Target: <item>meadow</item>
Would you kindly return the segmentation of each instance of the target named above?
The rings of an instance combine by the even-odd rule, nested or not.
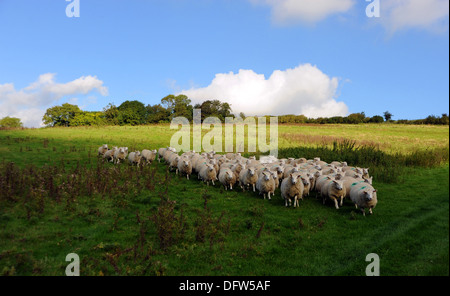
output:
[[[139,170],[134,167],[104,163],[96,158],[97,148],[104,143],[136,149],[167,147],[175,131],[164,125],[130,127],[89,127],[0,130],[0,275],[64,275],[66,254],[77,253],[81,259],[81,275],[365,275],[366,255],[373,252],[380,256],[380,275],[449,275],[449,127],[384,124],[361,125],[279,125],[279,157],[321,157],[324,161],[345,160],[351,165],[370,167],[379,201],[373,215],[364,216],[348,201],[337,211],[330,202],[325,205],[312,194],[301,202],[299,209],[285,208],[278,191],[270,202],[252,192],[226,191],[218,185],[207,187],[194,176],[189,180],[168,171],[165,164],[156,162]]]

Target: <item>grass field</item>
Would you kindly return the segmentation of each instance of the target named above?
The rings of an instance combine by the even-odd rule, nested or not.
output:
[[[448,163],[449,127],[389,125],[375,125],[361,125],[279,126],[280,157],[287,153],[316,154],[324,159],[338,155],[352,157],[352,165],[376,164],[374,185],[378,190],[379,203],[372,216],[363,217],[347,200],[343,208],[336,210],[331,203],[324,205],[312,195],[301,202],[298,209],[286,208],[278,193],[270,202],[251,192],[225,191],[218,185],[208,187],[192,177],[190,181],[168,172],[166,166],[157,162],[140,170],[126,165],[118,166],[97,162],[96,150],[102,144],[126,146],[135,149],[167,147],[174,131],[166,125],[134,127],[64,128],[0,130],[0,230],[0,275],[63,275],[67,264],[64,259],[68,253],[76,253],[81,257],[81,275],[365,275],[366,255],[373,252],[380,256],[380,275],[449,275],[449,167]],[[367,150],[351,150],[342,154],[332,148],[334,141],[353,140],[358,144],[373,147]],[[389,162],[395,162],[396,173],[402,177],[389,183]],[[421,160],[432,157],[433,161]]]

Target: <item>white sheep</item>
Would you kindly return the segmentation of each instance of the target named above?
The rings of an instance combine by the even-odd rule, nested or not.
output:
[[[141,163],[141,153],[138,151],[134,152],[129,153],[128,157],[128,161],[130,165],[137,165],[137,167],[139,167]]]
[[[177,166],[177,174],[180,173],[180,175],[184,174],[186,175],[188,180],[189,180],[189,177],[192,173],[192,165],[190,161],[187,157],[181,157],[183,158],[179,159]]]
[[[294,208],[298,206],[299,206],[299,200],[302,196],[304,189],[304,187],[300,174],[291,174],[286,178],[284,178],[281,184],[281,196],[285,201],[285,206],[287,207],[289,202],[289,207],[292,203],[292,198],[294,201]]]
[[[248,168],[241,170],[240,174],[239,175],[239,183],[243,191],[245,191],[245,187],[249,187],[251,185],[253,188],[253,192],[256,192],[256,183],[258,179],[258,176],[254,167],[248,167]]]
[[[343,200],[346,194],[346,190],[344,186],[343,185],[343,180],[338,180],[332,179],[327,181],[322,188],[321,194],[323,199],[323,203],[324,205],[327,198],[328,198],[334,201],[334,202],[336,209],[339,209],[338,200],[340,200],[340,206],[344,205],[343,204]]]
[[[116,150],[114,154],[114,162],[115,164],[119,164],[122,160],[122,162],[125,161],[126,158],[128,154],[128,147],[118,147],[120,148]]]
[[[119,147],[114,147],[110,150],[106,151],[104,155],[103,156],[103,157],[106,161],[113,162],[114,158],[114,154],[118,148]]]
[[[266,193],[268,196],[269,201],[271,198],[271,194],[274,194],[276,188],[276,184],[272,174],[273,173],[268,170],[264,170],[260,175],[258,179],[256,184],[256,188],[259,192],[259,194],[263,194],[265,200],[266,198]]]
[[[377,191],[369,184],[363,183],[359,183],[351,188],[350,197],[356,208],[360,208],[365,217],[365,209],[369,207],[369,214],[373,214],[372,210],[377,204]]]
[[[108,146],[109,145],[106,144],[102,145],[102,146],[98,148],[98,156],[103,156],[108,150]]]
[[[237,181],[236,177],[233,171],[229,168],[224,168],[220,170],[218,180],[219,178],[219,181],[224,187],[226,191],[228,188],[229,187],[231,191],[233,188],[233,186]]]
[[[216,184],[213,182],[217,180],[217,174],[215,169],[213,165],[209,164],[205,164],[201,170],[199,174],[200,179],[204,182],[206,182],[209,187],[209,182],[211,181],[214,186]]]
[[[149,150],[145,149],[141,151],[142,161],[146,164],[150,164],[156,159],[157,151],[155,150]]]

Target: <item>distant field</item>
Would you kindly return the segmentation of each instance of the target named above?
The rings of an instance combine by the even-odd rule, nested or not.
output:
[[[279,130],[280,141],[279,142],[280,147],[291,147],[301,145],[307,146],[325,144],[329,145],[336,140],[348,139],[353,140],[359,145],[373,145],[384,151],[391,153],[399,152],[402,153],[409,153],[418,150],[449,146],[449,126],[443,126],[408,125],[394,124],[375,124],[353,125],[344,125],[337,124],[333,125],[280,125]]]
[[[334,155],[333,141],[354,140],[357,145],[376,146],[383,152],[355,151],[361,158],[353,157],[356,165],[368,160],[378,163],[378,176],[390,173],[388,163],[370,157],[409,155],[419,151],[439,154],[438,161],[427,163],[415,158],[428,156],[420,153],[394,165],[406,167],[397,171],[402,174],[400,181],[386,182],[376,177],[373,184],[378,190],[379,203],[372,216],[363,217],[348,200],[339,211],[330,203],[323,205],[313,194],[300,203],[300,209],[285,208],[278,191],[272,201],[264,200],[254,192],[224,191],[219,185],[207,187],[194,176],[187,180],[167,171],[165,164],[157,162],[141,170],[125,165],[116,166],[96,161],[97,148],[102,144],[126,146],[135,149],[167,147],[174,131],[166,125],[131,127],[71,128],[55,128],[15,130],[0,130],[0,271],[0,275],[64,275],[66,254],[74,252],[81,257],[81,275],[365,275],[366,254],[377,253],[380,257],[380,275],[449,275],[449,167],[448,160],[449,130],[446,126],[362,125],[279,125],[279,145],[282,156],[293,151]],[[314,151],[306,147],[320,147]]]

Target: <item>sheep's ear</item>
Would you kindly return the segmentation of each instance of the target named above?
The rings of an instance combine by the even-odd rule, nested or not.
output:
[[[372,191],[375,193],[378,191],[376,189]]]

